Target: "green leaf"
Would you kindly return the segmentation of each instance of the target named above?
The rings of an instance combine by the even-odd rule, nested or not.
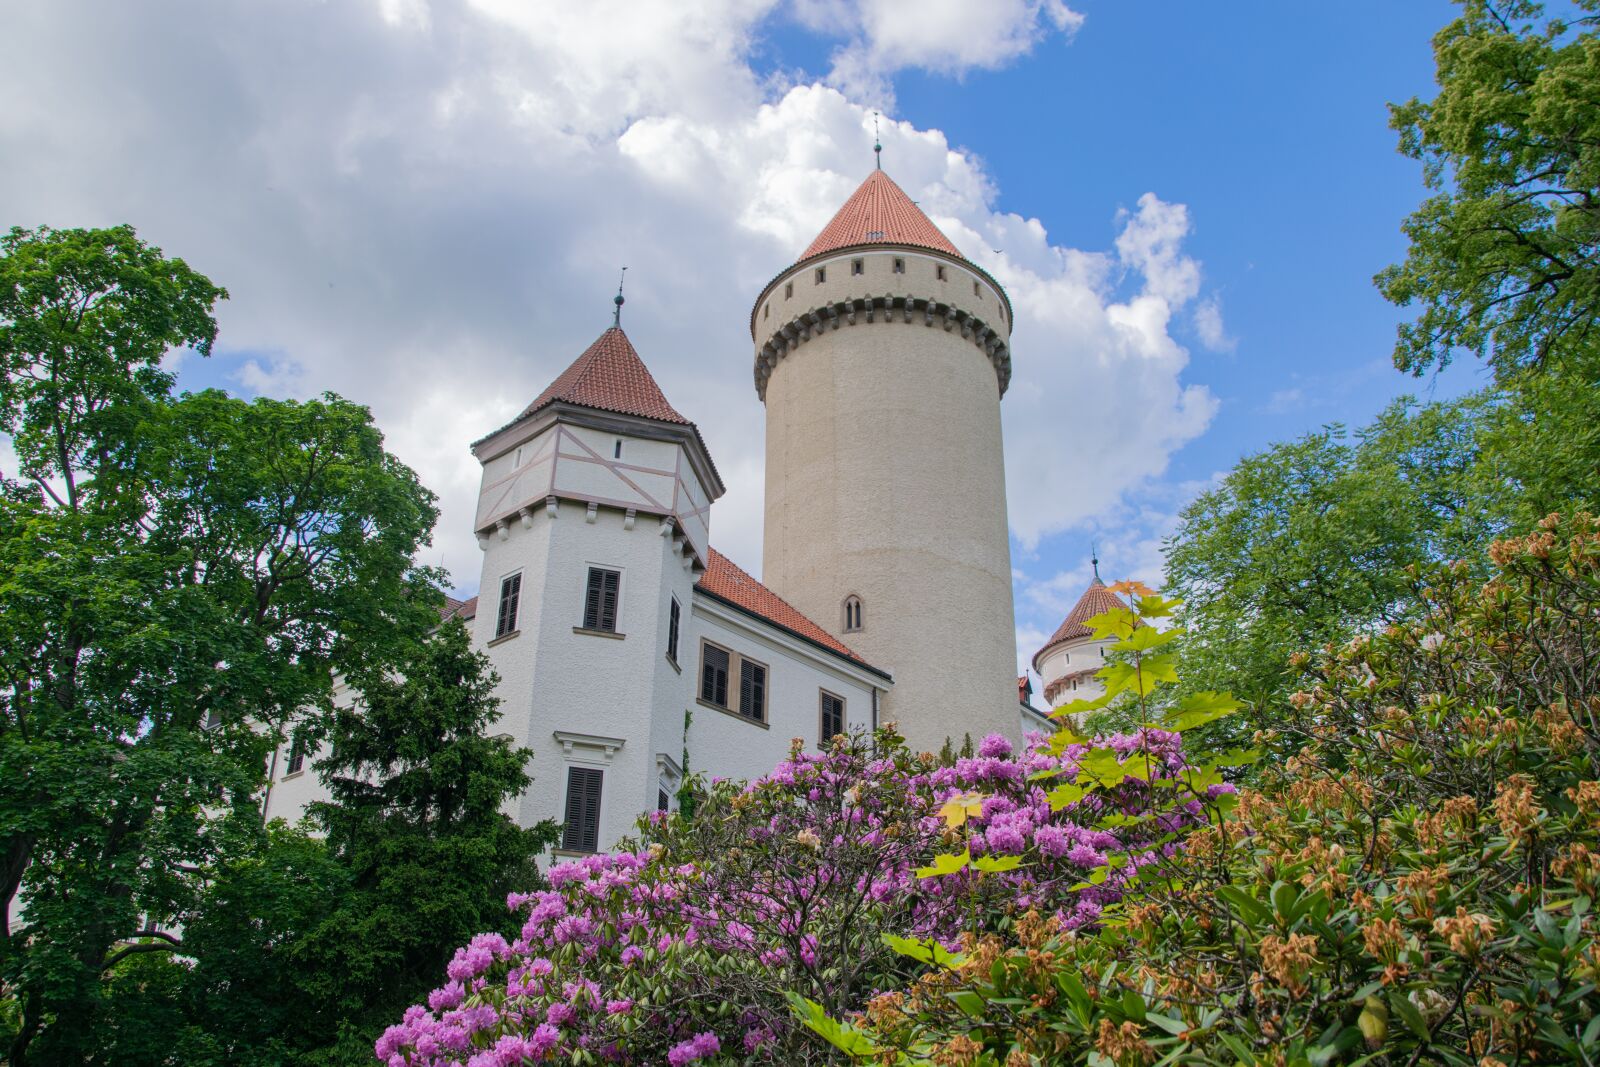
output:
[[[971,861],[970,849],[958,854],[943,854],[935,857],[932,866],[918,868],[916,872],[918,878],[931,878],[954,874],[966,868]]]
[[[1022,857],[1014,855],[1002,856],[1004,857],[982,856],[973,861],[971,865],[980,871],[992,873],[1013,870],[1022,865]]]
[[[1172,616],[1177,609],[1183,605],[1181,600],[1165,598],[1159,594],[1149,594],[1136,597],[1136,610],[1141,619],[1165,618]],[[1176,630],[1168,632],[1182,632]]]
[[[966,959],[963,953],[951,953],[940,944],[936,939],[930,938],[923,940],[902,938],[885,932],[880,938],[885,945],[900,954],[924,963],[937,965],[948,969],[958,966]]]
[[[1420,1040],[1427,1042],[1431,1040],[1431,1032],[1420,1012],[1402,991],[1392,991],[1387,1001],[1393,1014],[1399,1017]]]
[[[1266,904],[1258,900],[1239,886],[1226,885],[1217,888],[1217,895],[1229,904],[1251,924],[1262,925],[1270,922],[1272,918],[1272,911]]]
[[[1162,683],[1177,682],[1176,658],[1172,653],[1146,657],[1138,664],[1119,662],[1108,664],[1096,672],[1096,677],[1103,681],[1109,694],[1113,695],[1125,691],[1131,691],[1141,697],[1146,696]]]
[[[1060,811],[1081,799],[1094,789],[1093,785],[1084,786],[1073,783],[1065,783],[1049,791],[1048,798],[1052,811]]]
[[[1051,711],[1051,717],[1060,718],[1078,715],[1102,709],[1110,703],[1114,695],[1108,693],[1092,699],[1074,700],[1058,706]],[[1067,734],[1066,744],[1087,743],[1089,739],[1064,729],[1059,731],[1056,736]]]
[[[1131,636],[1117,642],[1111,646],[1114,651],[1147,651],[1164,646],[1182,636],[1182,631],[1177,629],[1159,630],[1151,626],[1144,626],[1135,630]]]
[[[967,1015],[977,1018],[983,1015],[985,1008],[985,1001],[976,993],[969,990],[960,990],[947,994],[948,998]]]
[[[1250,765],[1259,761],[1263,755],[1262,750],[1258,748],[1236,748],[1219,753],[1209,761],[1207,765],[1222,768],[1234,768]]]
[[[1112,637],[1125,638],[1132,636],[1138,619],[1131,608],[1122,607],[1111,609],[1084,621],[1084,625],[1092,628],[1094,640],[1105,640]]]
[[[839,1050],[855,1057],[868,1057],[877,1054],[880,1050],[864,1034],[831,1018],[822,1006],[796,993],[788,992],[786,996],[794,1013],[803,1024]]]
[[[1203,725],[1235,713],[1243,706],[1229,694],[1210,691],[1204,691],[1185,696],[1177,702],[1168,714],[1164,723],[1165,728],[1180,732]]]

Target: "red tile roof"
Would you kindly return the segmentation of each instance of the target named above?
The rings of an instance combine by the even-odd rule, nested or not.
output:
[[[1018,690],[1019,702],[1025,705],[1029,704],[1032,691],[1031,682],[1028,675],[1025,674],[1018,677]]]
[[[597,409],[687,425],[689,421],[673,408],[621,328],[610,327],[556,379],[517,419],[526,418],[549,404],[560,401]]]
[[[477,596],[461,601],[447,595],[445,599],[445,605],[441,612],[441,622],[447,621],[452,618],[458,618],[469,621],[475,617],[478,600]]]
[[[898,244],[929,248],[960,257],[961,253],[892,179],[882,170],[874,170],[854,193],[801,256],[801,260],[841,248],[872,243]]]
[[[1054,634],[1034,656],[1034,666],[1037,671],[1040,658],[1048,651],[1058,645],[1090,636],[1092,630],[1085,624],[1087,620],[1114,608],[1127,606],[1096,577],[1085,591]]]
[[[697,583],[697,587],[720,599],[864,666],[871,666],[858,655],[788,603],[752,577],[712,547],[708,553],[708,567]]]

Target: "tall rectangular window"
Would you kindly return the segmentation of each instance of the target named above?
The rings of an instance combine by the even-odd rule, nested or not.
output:
[[[822,690],[820,694],[820,731],[819,744],[825,747],[834,736],[845,732],[844,698]]]
[[[588,571],[588,577],[583,628],[598,631],[615,632],[620,581],[620,572],[603,568],[591,567]]]
[[[766,668],[760,665],[743,659],[740,664],[740,688],[739,715],[758,721],[764,721],[766,680]]]
[[[593,768],[569,767],[567,791],[566,817],[562,845],[564,850],[592,853],[598,850],[598,833],[603,771]]]
[[[667,640],[667,657],[673,664],[677,664],[680,623],[680,604],[673,596],[670,601],[669,612],[669,622]]]
[[[905,274],[905,259],[897,257],[893,259],[893,273],[900,274]]]
[[[700,699],[723,708],[727,706],[730,658],[728,651],[706,643],[702,649],[702,662]]]
[[[864,259],[860,258],[856,258],[851,261],[851,271],[852,275],[860,275],[864,274]]]
[[[516,630],[519,610],[521,576],[520,572],[502,579],[496,621],[495,638],[501,637]]]
[[[297,738],[292,741],[288,758],[286,774],[298,774],[304,769],[305,759],[305,746],[301,739]]]

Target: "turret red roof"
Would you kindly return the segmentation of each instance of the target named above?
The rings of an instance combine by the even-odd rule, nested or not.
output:
[[[874,243],[902,244],[933,249],[959,257],[961,253],[894,181],[883,170],[874,170],[842,207],[801,256],[802,261],[816,255],[851,246]]]
[[[712,547],[709,551],[708,568],[696,583],[699,588],[756,616],[766,620],[844,657],[866,666],[866,661],[807,617]]]
[[[688,425],[689,421],[673,408],[621,328],[610,327],[558,377],[517,419],[526,418],[549,404],[560,401],[597,409]]]
[[[1057,630],[1034,656],[1034,666],[1037,671],[1039,661],[1046,652],[1058,645],[1091,636],[1092,631],[1085,621],[1115,608],[1127,606],[1101,582],[1097,575],[1093,580]]]

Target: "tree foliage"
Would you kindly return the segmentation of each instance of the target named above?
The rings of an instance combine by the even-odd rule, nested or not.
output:
[[[339,1060],[362,1064],[371,1058],[371,1035],[430,987],[455,947],[479,931],[509,928],[506,894],[541,884],[533,859],[559,839],[559,828],[550,820],[523,829],[501,809],[520,798],[532,780],[526,769],[533,753],[490,731],[498,716],[497,679],[483,654],[471,651],[469,634],[460,620],[450,620],[408,660],[404,676],[377,677],[364,682],[359,702],[337,708],[320,732],[331,744],[331,753],[315,765],[333,799],[312,805],[310,816],[350,883],[335,905],[295,949],[305,1023],[323,1042],[339,1046]]]
[[[1398,617],[1408,608],[1407,566],[1442,559],[1477,557],[1486,541],[1507,521],[1495,499],[1498,461],[1485,455],[1484,435],[1500,415],[1493,397],[1479,396],[1448,404],[1420,405],[1403,399],[1355,436],[1337,425],[1245,458],[1216,486],[1188,505],[1166,547],[1169,586],[1184,603],[1186,686],[1196,690],[1229,688],[1252,707],[1264,707],[1287,692],[1290,653],[1335,641]]]
[[[1402,152],[1423,163],[1426,183],[1437,192],[1404,222],[1410,246],[1405,262],[1387,268],[1375,279],[1384,295],[1397,304],[1422,308],[1415,321],[1401,325],[1394,356],[1397,368],[1415,374],[1446,365],[1460,351],[1488,360],[1503,378],[1523,368],[1545,369],[1577,359],[1593,365],[1600,339],[1593,318],[1600,301],[1600,39],[1596,0],[1573,0],[1577,17],[1540,22],[1544,6],[1527,0],[1464,0],[1462,14],[1433,38],[1439,91],[1432,101],[1411,100],[1390,109]]]
[[[410,563],[436,518],[432,496],[387,452],[366,410],[333,396],[304,403],[236,400],[214,392],[175,398],[161,360],[172,344],[208,349],[216,332],[210,309],[224,291],[123,228],[106,231],[12,231],[0,248],[0,413],[28,480],[0,485],[0,858],[7,932],[0,944],[0,979],[19,1005],[7,1052],[12,1063],[84,1058],[107,989],[100,976],[128,955],[174,950],[181,938],[160,929],[192,913],[215,867],[256,839],[264,756],[291,715],[327,706],[334,672],[368,673],[437,619],[433,578]]]

